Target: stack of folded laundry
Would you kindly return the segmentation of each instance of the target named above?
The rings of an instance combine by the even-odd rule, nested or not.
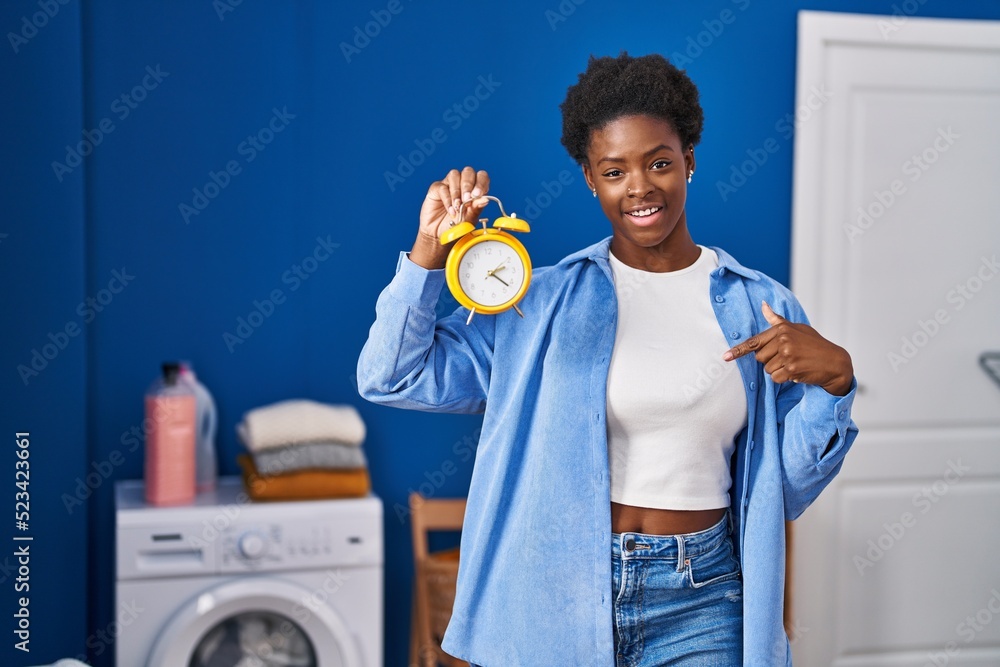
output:
[[[255,500],[296,500],[357,497],[366,495],[370,490],[370,478],[362,446],[365,436],[365,426],[356,409],[348,405],[330,405],[303,399],[283,401],[249,411],[237,427],[238,436],[249,452],[238,457],[248,495]]]

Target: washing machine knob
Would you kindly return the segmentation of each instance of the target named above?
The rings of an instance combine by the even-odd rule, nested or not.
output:
[[[244,558],[251,559],[255,559],[260,557],[265,553],[266,547],[266,543],[263,537],[259,533],[251,532],[241,536],[238,543],[238,547],[241,554]]]

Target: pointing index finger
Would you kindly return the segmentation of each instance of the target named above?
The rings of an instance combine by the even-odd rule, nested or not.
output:
[[[754,352],[764,347],[776,334],[776,330],[772,327],[763,332],[751,337],[724,353],[723,358],[726,361],[731,361],[737,358],[744,356],[750,352]]]

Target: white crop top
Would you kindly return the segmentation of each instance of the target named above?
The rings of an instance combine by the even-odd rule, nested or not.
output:
[[[722,354],[731,347],[721,329],[710,301],[710,272],[719,265],[716,252],[700,245],[701,253],[695,263],[685,269],[663,273],[649,272],[627,266],[611,254],[610,261],[618,302],[617,332],[608,374],[607,419],[611,500],[618,503],[650,508],[693,510],[729,507],[730,464],[736,437],[747,423],[747,405],[744,387],[736,363],[723,361]]]

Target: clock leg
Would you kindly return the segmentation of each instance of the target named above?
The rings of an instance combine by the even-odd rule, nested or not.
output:
[[[469,325],[470,324],[475,313],[475,308],[472,308],[467,319],[467,320],[466,324]]]
[[[513,306],[514,309],[521,318],[524,318],[524,316],[522,312],[516,305]]]

